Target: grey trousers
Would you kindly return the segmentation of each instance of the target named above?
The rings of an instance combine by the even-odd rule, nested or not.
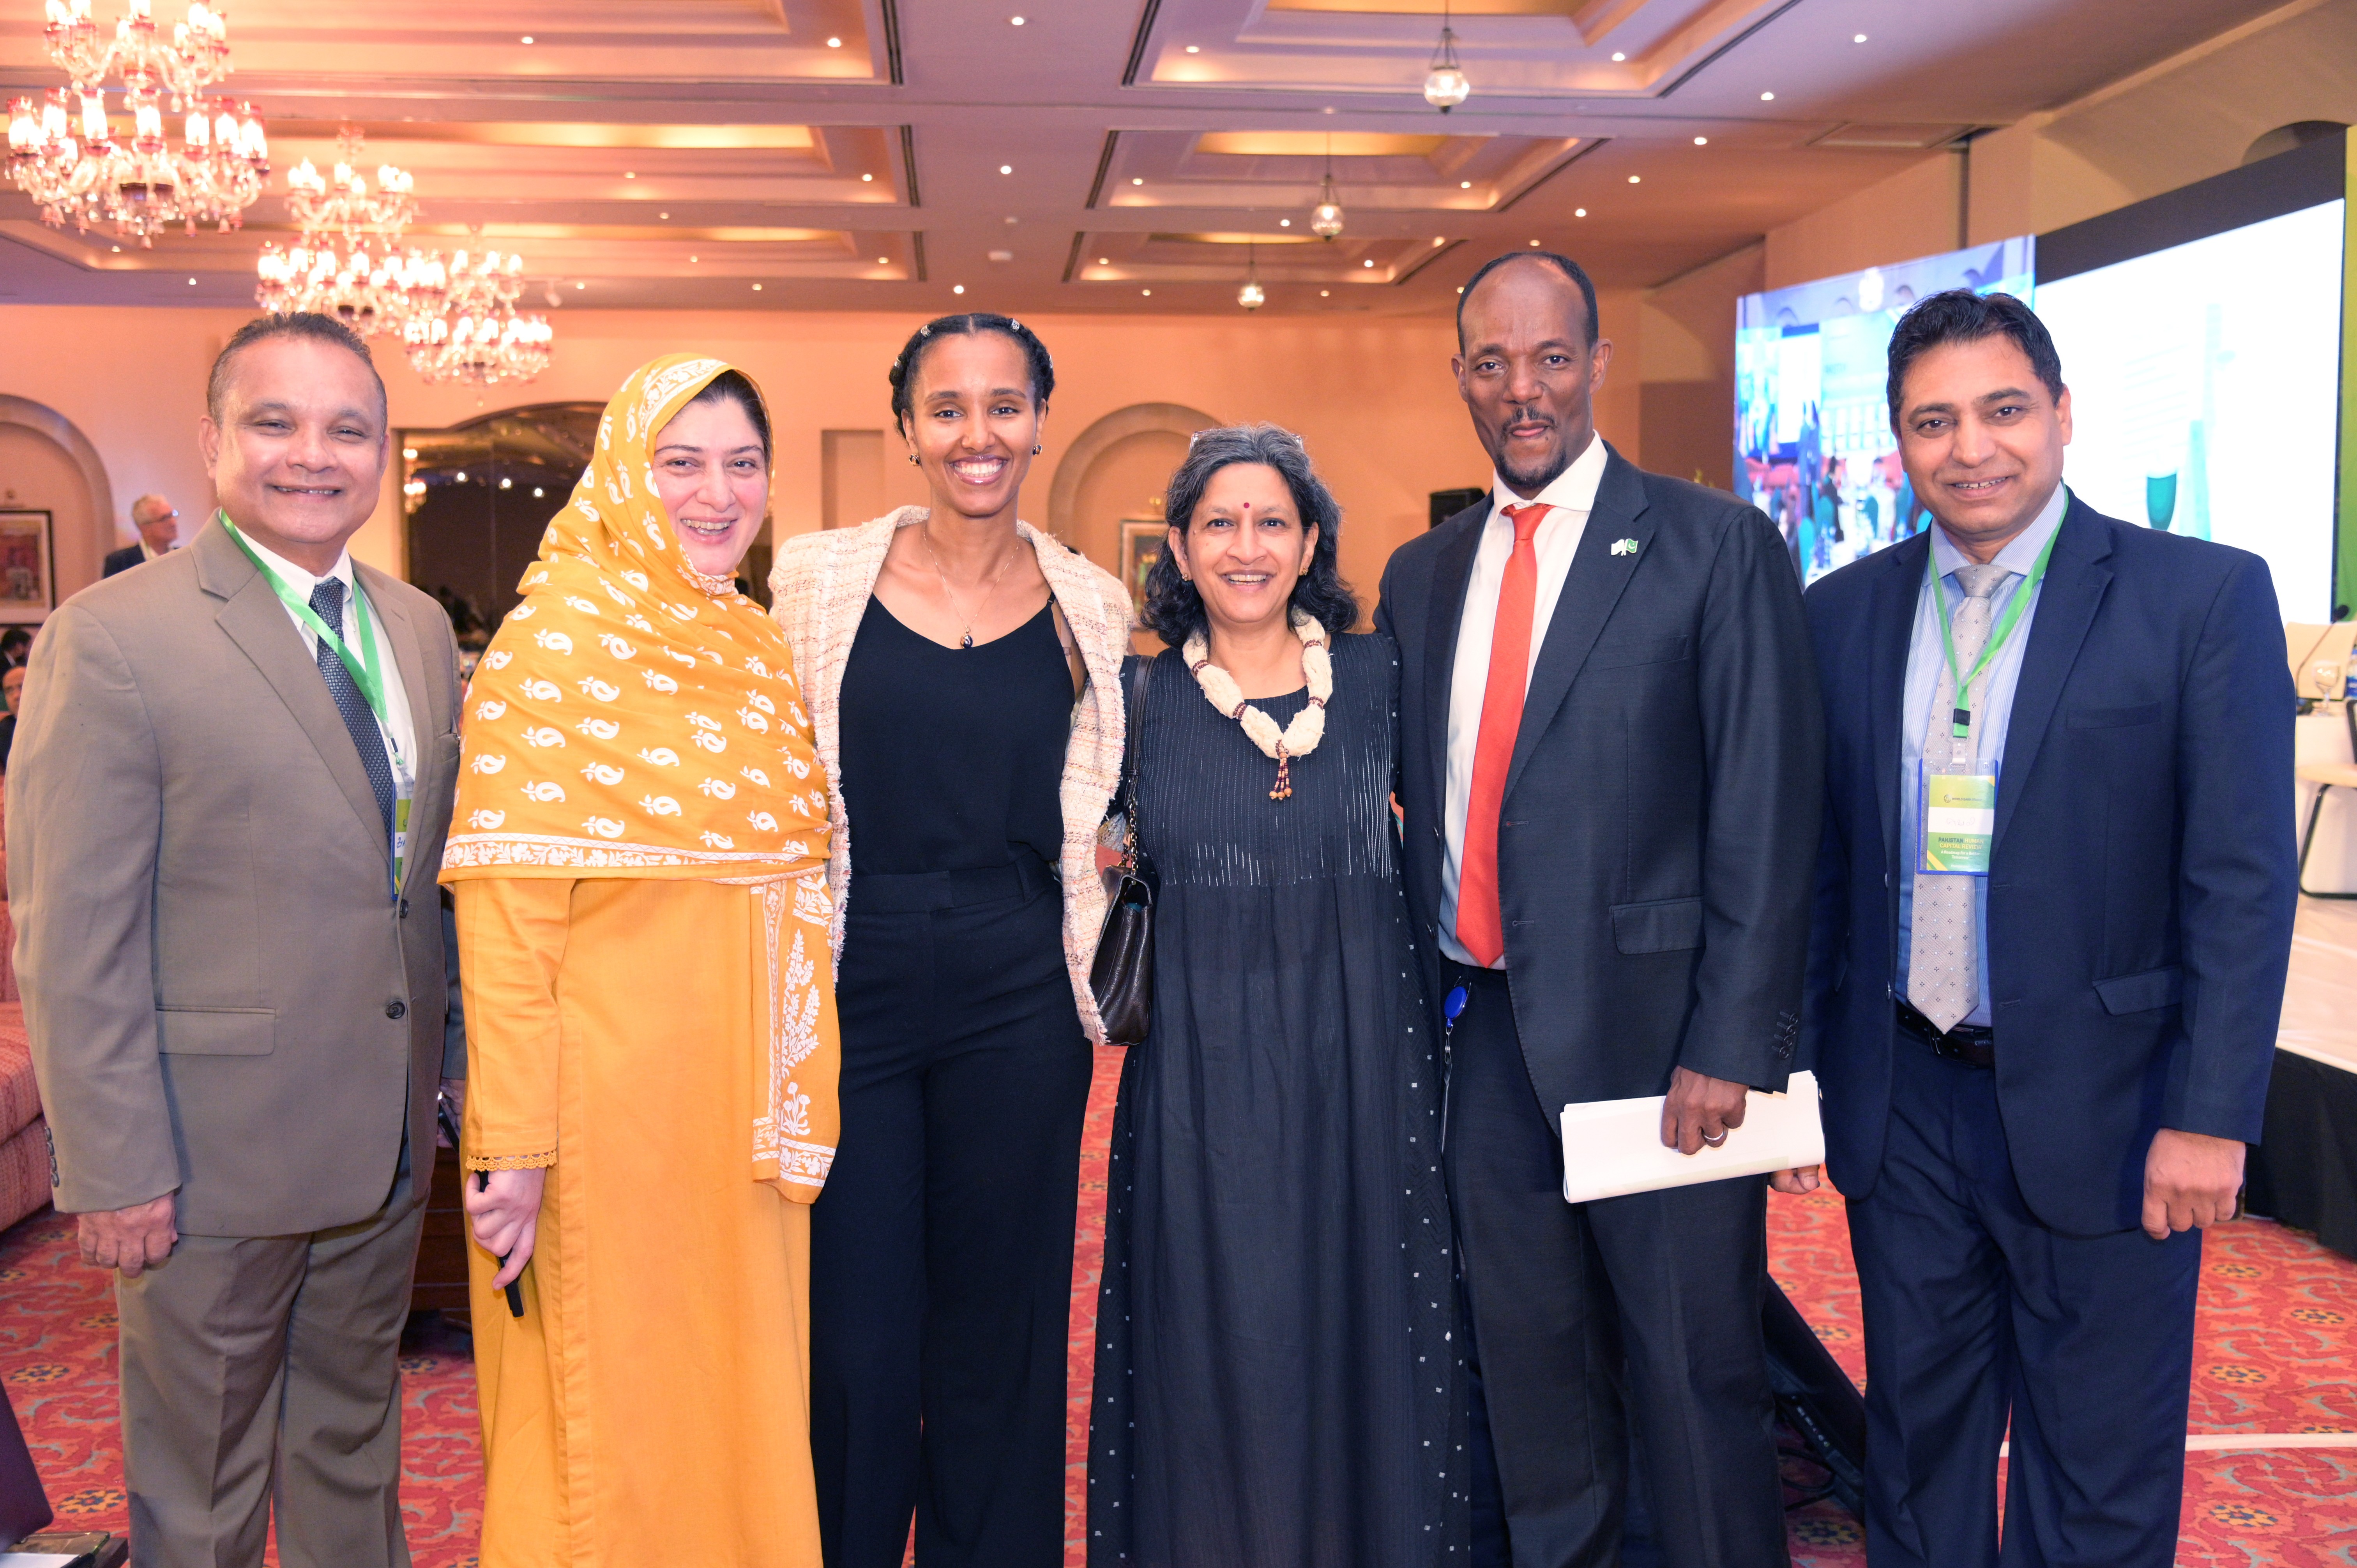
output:
[[[400,1509],[399,1340],[408,1307],[423,1209],[414,1202],[406,1152],[383,1208],[364,1221],[306,1235],[258,1238],[181,1236],[169,1259],[133,1280],[118,1279],[123,1420],[134,1560],[143,1568],[259,1568],[274,1509],[284,1568],[406,1568],[410,1562]]]

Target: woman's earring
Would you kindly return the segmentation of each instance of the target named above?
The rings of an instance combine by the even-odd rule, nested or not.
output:
[[[1031,450],[1032,455],[1040,455],[1043,450],[1042,446],[1035,444]]]
[[[920,465],[920,459],[917,454],[911,452],[906,455],[908,462],[913,466]]]

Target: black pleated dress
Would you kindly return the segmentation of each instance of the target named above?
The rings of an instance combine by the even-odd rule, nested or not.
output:
[[[1152,1032],[1125,1062],[1114,1136],[1088,1466],[1091,1568],[1395,1568],[1465,1563],[1466,1467],[1448,1212],[1439,1166],[1440,1055],[1420,998],[1392,811],[1397,671],[1394,646],[1380,634],[1338,638],[1324,741],[1291,766],[1292,798],[1271,800],[1276,766],[1207,700],[1176,650],[1161,654],[1135,714],[1141,844],[1159,875]],[[1255,703],[1283,727],[1306,704],[1306,693]]]

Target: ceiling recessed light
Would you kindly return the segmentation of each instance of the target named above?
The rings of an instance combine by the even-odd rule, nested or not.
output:
[[[1770,102],[1774,100],[1776,94],[1771,91],[1763,91],[1760,96],[1761,102]]]
[[[513,489],[512,477],[502,477],[499,488],[503,490]]]
[[[120,253],[121,248],[118,244],[111,247],[111,252],[114,253]]]
[[[669,217],[668,211],[659,211],[659,220],[668,220]]]
[[[1373,268],[1374,263],[1372,259],[1368,259],[1362,262],[1363,267],[1370,269]]]
[[[1101,256],[1098,260],[1098,265],[1105,265],[1109,264],[1109,259]]]
[[[994,263],[1008,263],[1014,259],[1014,253],[1010,251],[1001,249],[987,252],[987,259]]]
[[[1460,181],[1460,189],[1469,190],[1472,187],[1472,182],[1469,180],[1464,181]]]
[[[1008,215],[1004,220],[1004,223],[1008,226],[1015,226],[1018,224],[1019,220],[1017,215]]]
[[[1625,62],[1627,57],[1625,52],[1615,51],[1610,58],[1615,62]]]
[[[826,39],[826,46],[833,48],[838,48],[842,47],[842,39],[838,37],[831,37]]]
[[[877,260],[877,265],[888,265],[888,258],[879,256]]]
[[[1697,135],[1693,140],[1695,145],[1700,146],[1708,145],[1708,137]]]
[[[1152,294],[1151,288],[1141,289],[1141,295],[1146,297],[1150,297]]]
[[[1011,166],[1007,165],[1001,165],[998,171],[1004,176],[1011,175],[1012,171]]]
[[[189,285],[196,285],[198,282],[198,278],[191,276],[188,281]]]
[[[863,182],[872,183],[875,177],[872,173],[864,173],[861,177]]]
[[[697,263],[701,258],[695,255],[691,255],[690,260],[691,263]]]
[[[1445,237],[1439,236],[1436,236],[1433,241],[1434,247],[1440,247],[1446,243]]]
[[[1321,289],[1319,292],[1319,297],[1324,298],[1330,296],[1330,290]]]
[[[1463,294],[1465,290],[1463,285],[1458,285],[1456,291],[1459,295]]]
[[[587,286],[586,282],[580,282],[576,281],[576,291],[585,290]]]
[[[964,285],[956,285],[952,286],[952,294],[961,295],[965,292]]]
[[[1641,177],[1638,175],[1632,174],[1628,177],[1628,183],[1634,185],[1641,183]]]
[[[463,483],[468,482],[468,474],[463,470],[459,470],[455,475],[455,482]]]
[[[1529,244],[1531,248],[1538,248],[1541,244],[1541,241],[1534,238],[1530,241]]]
[[[405,460],[415,461],[419,456],[419,450],[414,447],[404,447],[402,455]]]
[[[1280,220],[1280,227],[1290,227],[1291,221],[1289,218]]]
[[[1587,209],[1583,207],[1575,209],[1575,217],[1584,219],[1587,214]]]
[[[524,45],[533,45],[536,39],[532,36],[527,35],[521,38],[521,43]]]
[[[1853,36],[1853,44],[1863,44],[1868,41],[1868,36],[1863,33],[1859,33]]]
[[[1026,26],[1026,17],[1018,15],[1010,17],[1010,25],[1017,27]]]
[[[535,487],[533,492],[534,499],[544,499],[544,489],[540,487]]]
[[[1200,54],[1200,46],[1192,45],[1185,46],[1185,52],[1190,54]]]
[[[1321,113],[1331,115],[1337,112],[1332,105],[1321,106]]]
[[[623,177],[627,179],[635,179],[635,171],[625,171]]]
[[[1142,177],[1134,177],[1131,180],[1131,184],[1135,187],[1141,186],[1145,183]]]
[[[751,285],[752,291],[757,292],[761,292],[764,286],[759,283],[756,283]]]

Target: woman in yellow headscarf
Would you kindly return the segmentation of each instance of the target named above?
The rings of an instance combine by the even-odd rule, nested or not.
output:
[[[767,412],[752,381],[717,360],[668,355],[635,371],[603,414],[593,457],[474,676],[468,701],[461,784],[442,877],[456,892],[470,1056],[463,1152],[474,1237],[472,1310],[487,1469],[483,1568],[640,1568],[657,1563],[816,1565],[821,1558],[807,1438],[809,1212],[834,1154],[837,1047],[827,940],[827,798],[783,635],[731,575],[764,517],[770,460]]]

